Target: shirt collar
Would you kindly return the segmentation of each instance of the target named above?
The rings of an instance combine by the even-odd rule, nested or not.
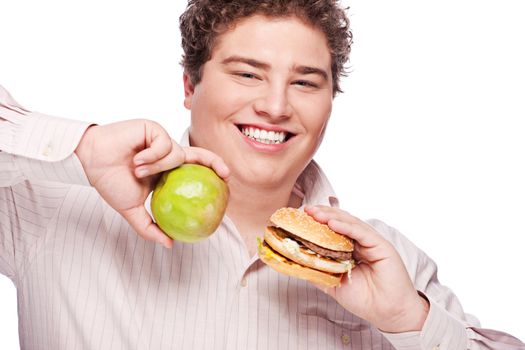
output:
[[[339,207],[339,201],[327,177],[324,173],[319,165],[312,159],[310,162],[299,176],[293,189],[294,193],[303,199],[303,207],[307,205],[322,205],[335,207]],[[186,129],[182,136],[179,144],[183,147],[187,147],[190,145],[189,138],[189,129]]]
[[[327,177],[318,164],[313,159],[310,162],[297,179],[294,189],[298,189],[304,194],[303,207],[307,205],[322,205],[335,207],[339,207],[339,201]]]
[[[188,147],[190,146],[189,137],[189,129],[186,129],[182,136],[181,137],[179,144],[182,147]]]

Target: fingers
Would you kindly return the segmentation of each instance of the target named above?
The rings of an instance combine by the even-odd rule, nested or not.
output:
[[[350,237],[357,241],[363,247],[372,247],[378,244],[378,236],[372,228],[372,230],[359,224],[355,224],[344,221],[337,219],[330,219],[328,222],[328,226],[334,231],[339,233]]]
[[[185,147],[184,151],[186,155],[185,160],[186,163],[192,163],[201,164],[211,168],[222,178],[226,180],[230,174],[230,170],[229,169],[221,157],[210,151],[203,148],[195,147]]]
[[[162,159],[172,151],[173,144],[172,140],[166,131],[160,125],[150,122],[144,124],[144,138],[145,148],[135,155],[133,159],[135,165],[150,164]]]
[[[130,209],[122,213],[125,218],[139,235],[148,240],[155,241],[161,244],[167,248],[171,248],[173,245],[173,240],[163,233],[158,226],[154,223],[144,207],[145,206],[140,206],[135,208]]]
[[[326,206],[316,205],[318,206],[306,206],[304,210],[310,215],[314,217],[316,221],[327,224],[330,219],[337,219],[342,221],[346,221],[354,223],[362,222],[358,218],[353,216],[347,212],[337,208]]]
[[[160,153],[160,145],[155,151],[149,148],[137,154],[134,159],[143,160],[147,163],[138,165],[135,170],[136,176],[140,178],[160,173],[177,167],[185,162],[185,152],[174,140],[170,139],[171,144],[167,153]],[[136,160],[134,164],[137,164]],[[151,161],[147,160],[151,159]]]
[[[222,178],[226,180],[230,176],[230,171],[223,159],[211,151],[197,147],[181,147],[165,133],[161,133],[158,137],[154,138],[150,146],[142,151],[136,154],[133,160],[136,166],[135,171],[135,175],[140,178],[160,173],[177,167],[184,163],[189,163],[200,164],[211,168]]]
[[[385,239],[371,226],[367,223],[348,213],[340,209],[326,206],[314,206],[312,207],[306,207],[305,211],[317,221],[328,225],[333,230],[338,233],[345,235],[355,240],[357,244],[355,245],[358,250],[358,254],[369,259],[374,259],[384,254],[386,250],[390,250],[390,243]]]

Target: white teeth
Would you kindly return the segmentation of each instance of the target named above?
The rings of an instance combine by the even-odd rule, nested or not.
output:
[[[288,133],[284,132],[268,131],[263,129],[259,129],[251,127],[242,127],[241,132],[245,135],[261,143],[270,144],[283,143]]]

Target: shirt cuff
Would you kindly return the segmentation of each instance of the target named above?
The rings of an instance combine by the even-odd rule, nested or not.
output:
[[[62,161],[73,153],[80,141],[85,131],[92,124],[85,122],[65,119],[57,117],[45,115],[37,112],[31,112],[24,115],[17,113],[10,113],[9,118],[10,122],[5,125],[2,131],[2,137],[0,143],[0,148],[7,153],[32,159],[50,162]],[[7,108],[2,114],[10,112]]]
[[[423,349],[428,350],[462,350],[466,349],[467,343],[467,330],[464,324],[442,307],[431,299],[427,297],[430,304],[429,313],[421,331],[419,332],[393,333],[382,333],[393,346],[398,350],[419,350]]]
[[[92,124],[85,122],[65,119],[34,112],[28,112],[24,114],[4,108],[1,115],[7,118],[0,129],[0,150],[2,150],[2,163],[10,166],[13,174],[18,174],[17,178],[85,185],[90,185],[83,169],[82,165],[74,152],[86,130]]]
[[[81,185],[87,186],[91,186],[89,181],[84,171],[81,163],[75,153],[73,153],[61,161],[52,162],[42,161],[14,155],[9,155],[12,157],[12,161],[20,174],[22,179],[26,179],[30,181],[47,181]]]

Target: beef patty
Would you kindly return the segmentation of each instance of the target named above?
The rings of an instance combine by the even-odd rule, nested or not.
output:
[[[282,229],[278,228],[278,233],[282,238],[289,237],[303,245],[309,249],[315,252],[324,257],[328,257],[336,260],[347,261],[352,260],[352,253],[350,252],[335,251],[317,245]]]

